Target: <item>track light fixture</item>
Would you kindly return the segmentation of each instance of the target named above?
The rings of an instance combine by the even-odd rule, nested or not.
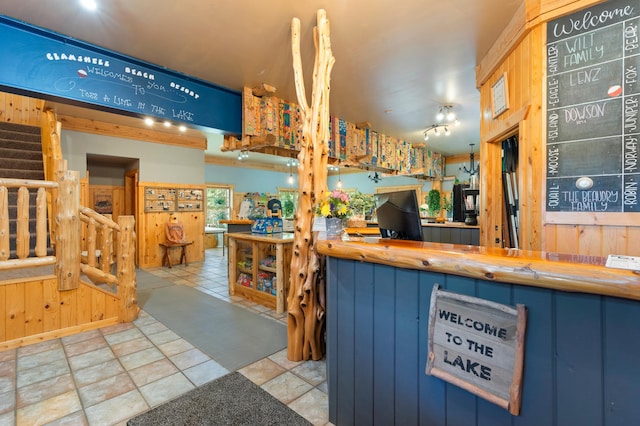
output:
[[[424,139],[425,141],[429,140],[429,132],[432,132],[434,136],[440,136],[443,132],[445,136],[449,136],[451,133],[449,129],[449,125],[447,124],[434,124],[427,128],[424,132]]]
[[[429,126],[424,132],[424,139],[425,141],[429,140],[430,133],[432,130],[433,135],[438,136],[442,133],[446,136],[450,136],[450,127],[454,126],[458,126],[460,123],[452,109],[453,109],[452,105],[441,105],[436,116],[436,120],[440,123]]]
[[[451,105],[441,105],[438,112],[436,116],[437,121],[440,122],[444,121],[445,117],[448,123],[454,123],[456,120],[456,116],[454,112],[453,111],[453,106]]]
[[[240,151],[238,154],[238,160],[242,161],[244,159],[248,158],[249,154],[248,151]]]

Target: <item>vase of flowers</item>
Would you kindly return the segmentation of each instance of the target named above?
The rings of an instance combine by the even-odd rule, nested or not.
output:
[[[341,234],[343,227],[343,221],[351,215],[352,211],[350,204],[350,199],[348,194],[338,189],[325,192],[319,201],[316,207],[316,214],[325,218],[326,224],[327,237],[333,237],[338,236]]]

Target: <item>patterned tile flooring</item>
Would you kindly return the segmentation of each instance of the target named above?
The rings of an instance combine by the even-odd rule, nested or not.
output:
[[[173,399],[198,386],[228,373],[225,368],[142,310],[139,317],[134,323],[120,324],[6,351],[0,351],[0,426],[63,425],[125,425],[128,419],[151,408]],[[286,349],[238,370],[244,375],[315,425],[328,425],[328,404],[325,361],[292,362],[287,360]],[[205,261],[167,268],[154,268],[147,271],[181,285],[189,285],[203,292],[273,320],[286,322],[286,316],[241,298],[228,296],[226,259],[221,248],[207,249]]]

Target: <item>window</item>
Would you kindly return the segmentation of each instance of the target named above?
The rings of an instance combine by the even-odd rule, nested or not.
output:
[[[231,216],[232,187],[228,185],[213,185],[211,186],[207,186],[207,192],[206,196],[207,200],[206,219],[206,227],[221,227],[219,220],[228,220]]]
[[[278,188],[278,197],[281,203],[282,207],[282,217],[285,219],[293,219],[297,208],[298,194],[298,188]]]

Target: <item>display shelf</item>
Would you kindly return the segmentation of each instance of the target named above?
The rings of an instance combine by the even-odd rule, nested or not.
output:
[[[147,187],[144,191],[144,212],[170,212],[183,211],[187,212],[194,211],[203,211],[204,202],[203,195],[204,193],[202,189],[166,188]]]
[[[293,234],[288,233],[271,235],[243,233],[228,233],[229,247],[229,294],[241,296],[282,313],[286,310],[286,299],[288,287],[293,241]]]

